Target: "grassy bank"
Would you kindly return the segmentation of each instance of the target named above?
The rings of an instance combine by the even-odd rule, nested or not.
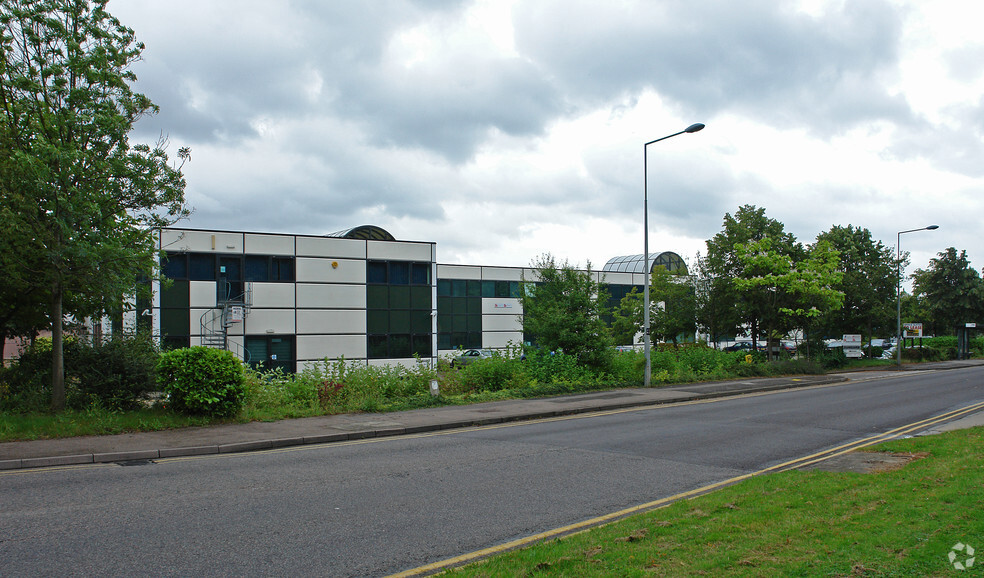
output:
[[[896,441],[876,446],[872,451],[904,453],[919,457],[899,469],[874,473],[796,471],[760,476],[725,489],[586,532],[516,551],[454,571],[452,575],[480,577],[521,576],[949,576],[956,572],[948,555],[957,543],[984,549],[984,518],[979,511],[984,500],[984,427],[938,435]],[[966,561],[966,550],[954,553],[957,562]],[[980,575],[981,562],[964,575]]]

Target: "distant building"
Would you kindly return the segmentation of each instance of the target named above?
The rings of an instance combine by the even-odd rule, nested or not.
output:
[[[167,348],[200,345],[227,348],[249,362],[294,372],[327,359],[343,359],[368,364],[413,364],[416,359],[431,360],[460,348],[502,348],[523,342],[519,293],[521,279],[536,280],[536,271],[530,268],[438,264],[436,242],[398,241],[390,233],[376,226],[363,226],[323,236],[167,228],[160,231],[159,247],[166,255],[160,266],[169,283],[154,282],[152,302],[139,302],[123,324],[150,328]],[[596,280],[606,283],[615,304],[635,286],[640,292],[644,284],[642,255],[614,258],[600,271],[593,272]],[[653,254],[651,264],[686,268],[681,258],[673,253]]]

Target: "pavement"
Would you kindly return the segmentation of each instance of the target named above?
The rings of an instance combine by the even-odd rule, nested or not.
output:
[[[114,463],[174,457],[254,451],[309,444],[319,444],[377,437],[392,436],[620,409],[682,402],[882,377],[899,373],[894,369],[813,376],[797,376],[683,384],[658,388],[631,388],[527,400],[512,400],[376,414],[358,413],[283,420],[274,422],[254,422],[102,436],[90,436],[0,443],[0,470],[7,470],[98,463]],[[924,371],[984,366],[984,360],[967,360],[902,366],[904,371]],[[984,424],[984,411],[945,426],[970,427]]]

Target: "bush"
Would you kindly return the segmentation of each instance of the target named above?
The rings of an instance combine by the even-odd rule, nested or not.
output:
[[[67,409],[90,409],[95,407],[113,411],[135,409],[148,394],[156,389],[156,366],[160,355],[153,339],[146,335],[130,336],[120,335],[105,343],[93,345],[70,336],[66,337],[63,344]],[[50,405],[51,391],[52,342],[50,338],[37,338],[11,367],[2,372],[3,394],[0,398],[0,409],[21,412],[46,411]]]
[[[157,369],[159,381],[167,398],[169,408],[182,413],[219,417],[232,416],[241,411],[246,396],[245,373],[242,363],[229,351],[199,346],[174,350],[162,354]]]
[[[86,406],[94,405],[109,410],[126,410],[137,409],[150,393],[156,391],[156,368],[160,355],[157,345],[149,335],[139,334],[135,336],[115,336],[112,340],[91,346],[78,347],[67,371],[74,378],[79,397],[87,402]]]

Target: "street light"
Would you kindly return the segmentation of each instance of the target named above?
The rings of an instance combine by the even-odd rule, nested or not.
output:
[[[901,369],[901,352],[902,348],[901,317],[901,283],[902,279],[901,264],[901,250],[900,243],[902,234],[926,230],[935,230],[940,227],[937,225],[930,225],[925,227],[897,232],[897,328],[896,351],[898,369]]]
[[[651,384],[650,324],[650,273],[648,223],[648,174],[647,147],[651,144],[686,133],[694,133],[703,129],[705,125],[700,123],[696,123],[691,125],[684,130],[661,138],[644,143],[644,268],[644,325],[643,329],[644,337],[645,359],[644,386],[649,388]]]

